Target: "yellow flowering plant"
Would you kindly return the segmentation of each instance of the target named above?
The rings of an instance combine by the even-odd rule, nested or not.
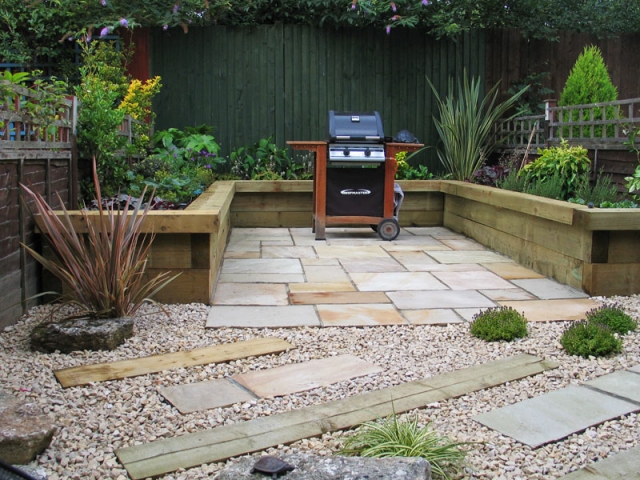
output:
[[[146,151],[149,145],[150,139],[149,133],[156,116],[152,109],[152,102],[153,98],[160,90],[162,86],[160,77],[158,76],[143,82],[137,79],[133,79],[129,84],[126,95],[120,104],[118,108],[123,111],[133,119],[132,130],[134,141],[130,146],[128,153],[132,155],[146,155]]]

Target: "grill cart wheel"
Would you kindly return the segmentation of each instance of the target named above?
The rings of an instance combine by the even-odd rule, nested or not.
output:
[[[377,228],[377,232],[381,239],[387,241],[391,241],[398,237],[400,231],[400,227],[398,221],[394,218],[388,218],[382,220],[379,224]]]

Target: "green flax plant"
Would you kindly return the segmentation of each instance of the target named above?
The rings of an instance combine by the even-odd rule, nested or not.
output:
[[[80,223],[86,232],[79,231],[61,199],[62,214],[58,215],[39,193],[21,184],[23,192],[33,202],[32,211],[40,215],[42,232],[56,256],[56,260],[49,259],[24,244],[24,248],[44,267],[69,287],[69,293],[61,297],[62,303],[76,307],[77,313],[71,317],[108,318],[130,317],[157,292],[178,276],[165,272],[149,279],[144,276],[153,234],[142,233],[142,225],[147,215],[149,206],[141,207],[141,201],[130,208],[129,199],[121,210],[115,203],[104,207],[99,199],[97,212],[82,210]],[[97,199],[102,198],[94,159],[94,172],[93,176]]]
[[[503,102],[498,103],[498,84],[494,85],[485,96],[481,98],[481,81],[477,77],[469,80],[465,71],[462,82],[458,81],[456,90],[453,79],[449,79],[447,96],[443,100],[428,77],[427,80],[436,98],[440,118],[433,119],[443,147],[438,149],[438,157],[452,179],[464,181],[470,179],[500,142],[505,139],[493,137],[494,126],[498,120],[507,121],[518,115],[516,110],[509,116],[505,116],[529,87],[525,87]]]

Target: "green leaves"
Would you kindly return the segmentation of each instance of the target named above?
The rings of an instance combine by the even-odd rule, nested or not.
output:
[[[518,112],[505,116],[527,89],[527,86],[504,102],[497,103],[498,93],[498,84],[494,85],[485,96],[481,98],[481,80],[476,78],[469,80],[465,71],[462,82],[458,81],[456,90],[453,79],[449,79],[447,98],[442,99],[429,79],[427,80],[435,96],[439,111],[439,118],[434,118],[434,122],[442,143],[442,148],[438,150],[438,157],[452,179],[464,181],[470,179],[475,171],[477,171],[498,143],[502,142],[504,138],[491,138],[494,125],[499,119],[508,120],[514,117]]]

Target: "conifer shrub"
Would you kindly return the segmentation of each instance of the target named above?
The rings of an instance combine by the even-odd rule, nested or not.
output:
[[[514,309],[510,307],[503,307],[490,308],[475,315],[470,327],[470,332],[473,336],[488,341],[495,341],[504,340],[509,341],[527,336],[527,322],[525,317]]]
[[[610,354],[619,353],[622,349],[622,344],[621,340],[617,338],[611,328],[603,324],[585,320],[573,324],[566,329],[561,337],[560,342],[564,349],[571,355],[576,355],[586,358],[591,356],[598,357],[605,356]]]
[[[609,102],[616,101],[618,93],[610,78],[608,71],[599,48],[592,45],[585,48],[578,58],[570,73],[560,97],[559,106],[581,105],[602,102]],[[601,108],[592,108],[593,112],[588,109],[584,110],[581,119],[578,111],[572,111],[569,119],[569,112],[562,112],[562,121],[591,121],[591,113],[593,113],[593,120],[601,120],[603,112]],[[575,126],[571,132],[568,126],[562,132],[562,137],[590,137],[590,126],[579,127]],[[615,111],[613,107],[607,107],[606,118],[611,119],[615,118]],[[602,127],[594,127],[594,137],[602,137]],[[607,137],[614,137],[614,126],[607,126]]]
[[[607,326],[615,333],[622,335],[624,335],[631,331],[635,331],[638,323],[617,304],[610,306],[604,306],[591,310],[586,315],[587,322],[595,323]]]

